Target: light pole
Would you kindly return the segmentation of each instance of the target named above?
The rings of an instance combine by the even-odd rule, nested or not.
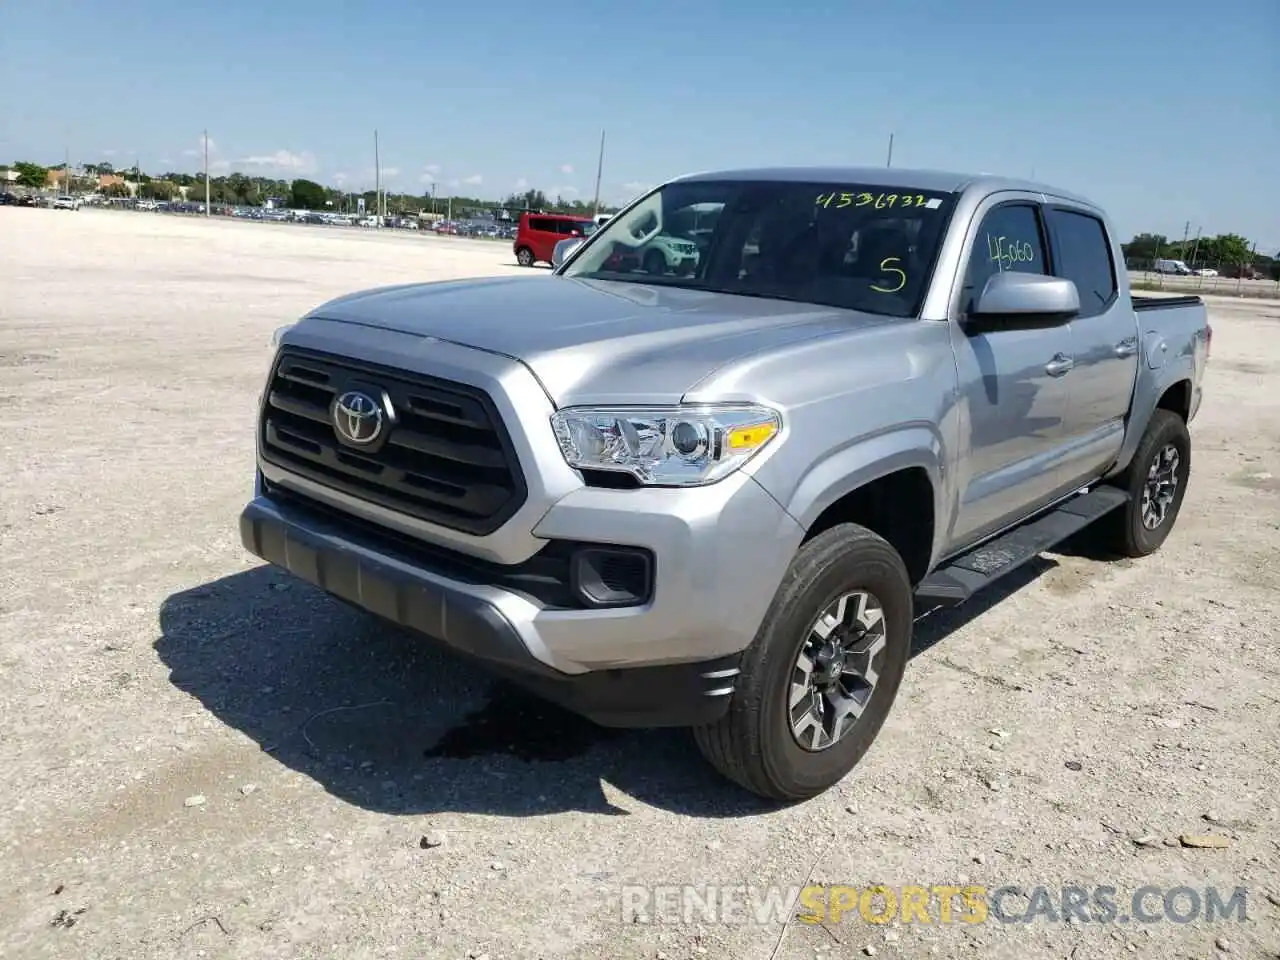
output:
[[[209,176],[208,153],[208,137],[206,128],[203,135],[203,150],[205,193],[205,207],[204,212],[206,217],[210,216],[210,187]]]
[[[597,175],[595,187],[595,194],[593,208],[593,217],[598,216],[600,203],[600,187],[601,183],[604,151],[605,139],[605,130],[602,129],[598,163]]]

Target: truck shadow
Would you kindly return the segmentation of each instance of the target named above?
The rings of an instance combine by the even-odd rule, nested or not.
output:
[[[317,781],[332,795],[365,809],[396,815],[418,815],[448,811],[520,817],[571,811],[628,815],[608,799],[603,782],[642,802],[674,812],[703,817],[749,817],[776,808],[722,780],[699,755],[686,730],[609,730],[523,692],[437,645],[364,614],[271,567],[262,566],[169,596],[160,609],[161,636],[153,644],[173,683],[286,766]],[[997,597],[926,617],[918,626],[913,654],[927,649],[997,601]],[[1029,581],[1014,574],[1008,592]]]

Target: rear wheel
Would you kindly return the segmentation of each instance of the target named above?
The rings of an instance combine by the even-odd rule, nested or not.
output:
[[[715,723],[694,729],[695,739],[704,756],[724,775],[752,792],[771,799],[793,801],[815,796],[839,781],[858,763],[876,737],[897,694],[909,654],[912,629],[912,588],[904,564],[895,550],[875,533],[853,524],[841,524],[811,539],[795,556],[753,643],[744,654],[738,688],[727,715]]]
[[[534,265],[535,259],[532,250],[527,247],[522,247],[517,250],[517,261],[520,266],[525,267],[530,267]]]
[[[1120,554],[1134,558],[1146,556],[1160,548],[1174,526],[1187,490],[1191,460],[1190,437],[1186,423],[1180,416],[1168,410],[1156,409],[1128,468],[1112,482],[1129,492],[1129,503],[1104,518],[1109,545]]]

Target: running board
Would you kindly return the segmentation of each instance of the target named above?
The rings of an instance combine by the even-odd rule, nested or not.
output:
[[[953,606],[963,603],[983,588],[1127,502],[1128,494],[1117,487],[1099,486],[1090,492],[1075,497],[1044,513],[953,559],[926,576],[916,589],[917,602],[927,606]]]

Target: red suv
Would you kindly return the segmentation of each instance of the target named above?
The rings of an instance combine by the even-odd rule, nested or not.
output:
[[[585,236],[595,221],[588,218],[556,214],[543,214],[524,212],[520,217],[517,234],[512,246],[518,262],[521,266],[529,267],[539,261],[551,263],[554,248],[558,242],[567,238]]]

